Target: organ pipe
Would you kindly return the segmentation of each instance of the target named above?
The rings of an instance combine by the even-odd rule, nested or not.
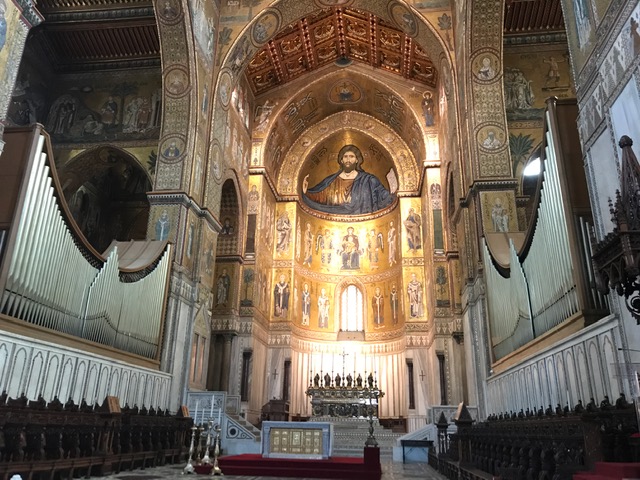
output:
[[[578,314],[585,316],[587,312],[603,312],[607,307],[606,302],[595,289],[593,280],[594,276],[590,260],[591,254],[590,235],[591,221],[590,216],[572,205],[566,177],[568,169],[572,168],[577,171],[570,158],[565,158],[563,142],[571,143],[560,129],[565,122],[559,122],[558,118],[566,119],[566,111],[559,112],[560,106],[557,100],[550,98],[545,115],[545,124],[542,159],[543,171],[537,210],[523,247],[518,251],[510,238],[509,243],[510,264],[507,272],[496,266],[486,237],[483,242],[483,255],[492,350],[495,361],[505,356]],[[562,107],[575,107],[567,101]]]
[[[2,228],[6,250],[0,260],[0,313],[42,327],[78,337],[152,360],[159,359],[167,288],[171,263],[172,252],[170,244],[148,245],[159,252],[150,264],[134,272],[118,269],[118,243],[112,245],[105,258],[93,251],[72,221],[64,203],[50,155],[48,139],[41,126],[35,126],[32,131],[21,129],[6,132],[7,146],[12,141],[26,143],[22,150],[31,152],[24,161],[24,174],[14,202],[13,220],[8,228]]]

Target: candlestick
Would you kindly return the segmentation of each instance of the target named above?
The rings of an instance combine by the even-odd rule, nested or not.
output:
[[[224,476],[220,468],[218,463],[218,459],[220,454],[220,433],[221,429],[219,425],[214,428],[216,435],[214,442],[214,460],[213,467],[211,471],[210,475],[215,476]]]
[[[205,465],[210,465],[211,463],[211,459],[209,453],[211,445],[213,421],[210,419],[207,423],[208,427],[207,432],[205,448],[205,454],[202,460],[202,464]]]
[[[193,457],[195,446],[195,435],[198,428],[194,425],[191,429],[192,434],[190,443],[189,452],[189,456],[187,464],[183,469],[183,474],[192,474],[195,470],[193,464]]]

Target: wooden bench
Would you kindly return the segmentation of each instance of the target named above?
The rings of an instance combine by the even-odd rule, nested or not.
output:
[[[121,410],[114,397],[108,397],[102,406],[83,403],[79,406],[70,401],[64,405],[56,399],[48,403],[41,399],[30,403],[24,395],[16,399],[7,398],[3,393],[0,397],[0,480],[7,480],[15,474],[21,475],[24,480],[64,478],[73,478],[79,476],[97,476],[128,469],[151,467],[186,460],[190,438],[189,432],[193,422],[182,408],[176,415],[161,411],[125,407]]]

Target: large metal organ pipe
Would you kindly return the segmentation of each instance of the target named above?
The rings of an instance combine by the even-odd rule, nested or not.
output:
[[[537,214],[537,222],[528,254],[522,263],[523,270],[530,286],[529,290],[534,332],[546,332],[579,311],[578,297],[573,269],[572,251],[569,246],[568,220],[564,206],[566,201],[561,188],[555,145],[551,130],[546,130],[545,135],[544,175],[540,195],[540,201]],[[547,123],[550,123],[549,111],[546,111]]]
[[[526,280],[522,269],[518,261],[517,253],[511,240],[509,243],[511,264],[510,277],[504,278],[493,264],[490,253],[485,242],[483,242],[483,253],[486,276],[487,292],[487,300],[490,314],[489,318],[491,337],[491,343],[496,358],[500,358],[525,344],[533,339],[533,331],[531,327],[531,317]]]
[[[21,185],[14,200],[15,209],[10,227],[0,225],[7,232],[5,246],[0,258],[0,314],[131,353],[152,360],[158,360],[171,259],[171,245],[148,242],[150,251],[155,252],[154,259],[142,268],[134,271],[118,268],[118,244],[112,245],[105,259],[95,252],[78,233],[64,205],[59,200],[61,196],[55,172],[46,152],[50,150],[45,132],[38,125],[31,131],[7,132],[7,145],[12,141],[30,143],[21,151],[32,151],[24,163]]]
[[[556,117],[560,106],[555,99],[549,99],[545,118],[545,126],[542,157],[543,173],[537,209],[524,244],[518,252],[512,240],[509,240],[509,266],[498,268],[494,260],[488,235],[483,242],[483,256],[490,330],[494,361],[502,358],[569,319],[589,315],[605,313],[606,303],[595,289],[590,257],[589,229],[591,224],[588,215],[573,205],[568,191],[566,175],[572,159],[563,157],[563,149],[559,144],[566,140],[566,132],[560,133],[561,122]],[[572,164],[573,172],[578,171]],[[566,106],[575,107],[567,102]]]

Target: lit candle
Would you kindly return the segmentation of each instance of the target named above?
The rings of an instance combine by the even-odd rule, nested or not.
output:
[[[221,425],[221,408],[219,408],[218,417],[218,425]]]
[[[212,395],[211,405],[210,414],[209,418],[213,418],[214,408],[215,399],[215,395]]]

